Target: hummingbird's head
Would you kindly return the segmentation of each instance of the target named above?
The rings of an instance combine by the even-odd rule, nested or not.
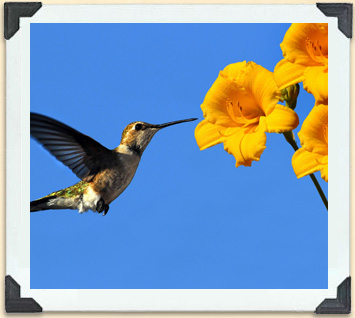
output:
[[[122,134],[122,137],[120,145],[125,145],[131,150],[136,152],[142,154],[145,149],[157,131],[163,128],[173,125],[185,122],[193,121],[198,118],[192,118],[188,119],[170,122],[164,124],[156,125],[151,124],[139,121],[131,123],[125,128]]]

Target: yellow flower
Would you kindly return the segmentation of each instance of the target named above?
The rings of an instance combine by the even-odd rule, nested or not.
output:
[[[322,105],[315,106],[305,120],[298,135],[300,139],[302,148],[296,151],[292,159],[292,163],[297,179],[320,170],[322,178],[328,183],[328,106],[321,104]]]
[[[292,25],[286,33],[283,41],[280,46],[283,52],[284,59],[277,64],[274,70],[275,79],[280,90],[296,83],[303,82],[304,89],[315,97],[316,105],[321,104],[327,104],[328,96],[328,23],[297,23]]]
[[[236,167],[241,165],[250,166],[253,160],[258,161],[263,151],[266,147],[266,132],[281,132],[293,130],[298,124],[298,116],[293,110],[284,106],[277,104],[281,96],[271,72],[252,62],[243,62],[229,65],[222,71],[206,95],[204,101],[201,106],[205,120],[199,123],[194,132],[200,151],[220,143],[224,143],[224,148],[229,154],[233,154],[236,160]]]

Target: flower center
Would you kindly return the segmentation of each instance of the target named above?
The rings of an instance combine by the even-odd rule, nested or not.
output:
[[[322,47],[319,42],[319,40],[313,41],[308,38],[306,40],[306,49],[308,53],[312,60],[320,64],[328,66],[328,56],[323,54],[322,51]]]
[[[226,108],[228,113],[231,118],[239,127],[246,128],[249,126],[255,126],[259,121],[259,116],[249,119],[244,116],[242,106],[241,106],[239,101],[237,101],[237,105],[235,106],[234,106],[232,101],[228,98],[226,101]],[[253,127],[248,127],[251,128]]]

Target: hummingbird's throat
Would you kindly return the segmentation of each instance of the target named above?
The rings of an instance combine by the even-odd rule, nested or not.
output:
[[[138,155],[142,155],[142,154],[155,134],[158,130],[159,129],[154,129],[150,128],[143,131],[131,131],[133,130],[128,131],[125,135],[123,135],[120,145],[116,148],[116,151],[129,154],[133,153]]]

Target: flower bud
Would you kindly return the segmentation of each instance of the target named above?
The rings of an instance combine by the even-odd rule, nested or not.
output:
[[[281,93],[283,98],[286,102],[286,105],[287,107],[292,109],[293,110],[295,109],[297,104],[297,100],[299,93],[300,88],[299,84],[294,84],[296,85],[292,85],[281,90]]]

